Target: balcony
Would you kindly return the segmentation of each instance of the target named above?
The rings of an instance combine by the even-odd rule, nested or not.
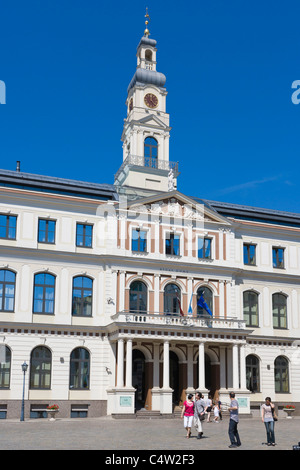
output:
[[[148,312],[149,313],[129,311],[122,311],[117,313],[112,317],[115,322],[120,323],[145,325],[161,326],[190,327],[203,329],[212,329],[243,330],[247,329],[245,320],[240,320],[235,318],[203,316],[181,316],[178,314],[171,314]]]
[[[174,175],[175,179],[179,174],[178,169],[178,162],[173,162],[162,160],[156,158],[144,156],[128,155],[126,159],[123,162],[117,173],[115,175],[115,180],[117,180],[119,176],[122,172],[126,166],[135,166],[154,169],[159,170],[168,171],[173,170]]]

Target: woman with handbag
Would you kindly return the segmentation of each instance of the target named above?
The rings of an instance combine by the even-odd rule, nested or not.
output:
[[[271,402],[271,398],[270,397],[266,397],[265,402],[262,406],[261,409],[261,413],[262,421],[265,425],[267,436],[267,445],[270,446],[275,446],[275,441],[274,422],[275,418],[277,420],[275,413],[275,405]]]
[[[184,427],[186,428],[187,432],[187,438],[190,438],[192,425],[194,416],[194,407],[195,405],[193,399],[193,395],[189,394],[183,405],[181,416],[181,419],[184,418]]]

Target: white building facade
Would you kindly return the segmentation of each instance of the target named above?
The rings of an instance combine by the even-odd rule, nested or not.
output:
[[[17,418],[20,414],[24,383],[25,418],[44,417],[47,405],[59,404],[61,417],[134,416],[139,410],[170,416],[182,405],[186,395],[197,390],[228,403],[228,392],[235,391],[243,415],[254,413],[266,396],[270,396],[280,409],[286,404],[300,404],[300,292],[299,281],[300,259],[300,215],[210,201],[184,195],[177,190],[178,164],[169,161],[169,116],[166,112],[165,76],[156,71],[156,42],[145,32],[137,51],[137,69],[128,89],[127,105],[128,111],[123,133],[123,162],[115,177],[114,185],[86,183],[4,170],[0,170],[0,418]],[[197,304],[202,296],[209,311]],[[28,369],[24,376],[21,367],[25,360]]]

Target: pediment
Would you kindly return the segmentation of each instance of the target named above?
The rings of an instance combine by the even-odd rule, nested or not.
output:
[[[156,127],[162,129],[169,130],[170,128],[160,119],[155,115],[151,114],[150,114],[137,121],[138,120],[134,121],[135,124],[151,126],[152,127]]]
[[[194,221],[211,223],[230,226],[231,224],[229,220],[219,214],[206,203],[203,201],[199,202],[189,197],[184,195],[176,190],[166,193],[158,193],[157,195],[143,198],[133,201],[129,201],[125,208],[124,204],[122,204],[122,209],[126,209],[130,213],[141,214],[146,214],[155,216],[162,216],[185,219],[185,221]]]

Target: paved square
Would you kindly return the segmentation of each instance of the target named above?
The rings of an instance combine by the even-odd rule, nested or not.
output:
[[[266,434],[264,425],[259,418],[241,419],[238,428],[242,444],[241,448],[229,449],[228,424],[228,417],[224,418],[219,424],[212,423],[203,423],[204,437],[200,440],[196,440],[196,432],[193,428],[191,439],[186,439],[186,432],[181,419],[114,419],[108,417],[89,419],[57,419],[54,423],[44,419],[33,419],[22,422],[15,420],[0,420],[0,450],[101,450],[105,451],[118,450],[130,451],[139,450],[185,451],[206,450],[227,450],[231,452],[237,452],[241,450],[264,450],[273,452],[275,450],[292,450],[292,447],[300,441],[300,418],[287,419],[282,417],[275,425],[275,436],[277,445],[273,447],[268,447],[262,443],[266,442]]]

